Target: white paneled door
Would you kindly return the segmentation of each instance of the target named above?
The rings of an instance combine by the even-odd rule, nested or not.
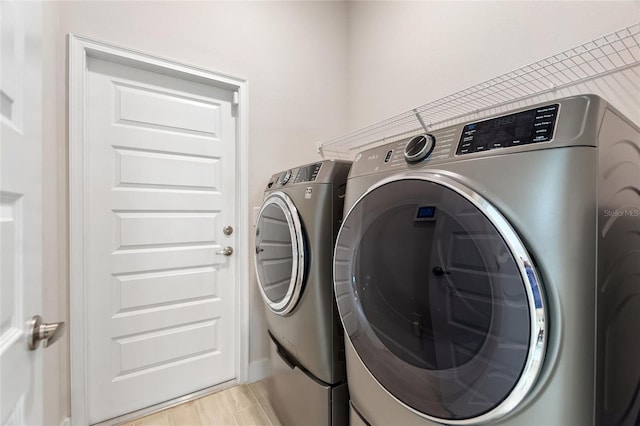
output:
[[[41,40],[40,31],[41,25],[40,6],[37,2],[1,1],[0,6],[0,108],[1,124],[0,147],[0,425],[42,425],[42,349],[29,351],[27,344],[28,323],[32,316],[42,313],[42,232],[41,187],[42,105]]]
[[[95,423],[185,395],[236,378],[236,292],[234,256],[229,249],[235,247],[236,233],[223,232],[225,226],[235,227],[236,212],[235,175],[236,125],[232,92],[221,88],[103,59],[88,56],[85,107],[85,156],[86,268],[89,422]]]

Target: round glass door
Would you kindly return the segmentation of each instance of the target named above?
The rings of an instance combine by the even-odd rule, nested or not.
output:
[[[382,182],[359,199],[345,218],[337,240],[334,264],[335,287],[339,311],[347,334],[360,358],[372,375],[394,398],[424,417],[449,424],[463,424],[495,420],[512,411],[525,396],[535,381],[542,363],[546,339],[544,320],[545,310],[537,273],[527,252],[513,230],[499,212],[474,192],[445,177],[427,174]]]
[[[285,193],[277,192],[268,196],[264,202],[259,213],[256,227],[255,250],[255,263],[257,279],[260,291],[265,302],[272,311],[281,315],[286,315],[293,310],[300,296],[304,278],[305,250],[301,224],[297,210],[290,198]]]

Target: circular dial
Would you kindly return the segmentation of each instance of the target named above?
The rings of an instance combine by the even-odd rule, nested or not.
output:
[[[292,175],[292,174],[291,170],[286,170],[288,171],[283,172],[280,177],[279,179],[279,183],[283,185],[285,185],[290,179]]]
[[[430,134],[422,134],[411,139],[405,147],[404,152],[405,160],[409,163],[416,163],[428,157],[434,149],[436,141],[434,136]]]

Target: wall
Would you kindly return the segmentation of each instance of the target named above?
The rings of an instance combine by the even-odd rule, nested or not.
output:
[[[45,210],[52,213],[46,220],[48,233],[45,237],[45,258],[49,258],[47,269],[50,282],[46,289],[46,318],[68,319],[68,263],[67,184],[67,33],[73,33],[246,79],[249,83],[249,206],[260,206],[266,181],[273,173],[293,165],[317,160],[316,142],[346,131],[346,5],[340,2],[83,2],[61,2],[47,6],[54,9],[46,25],[58,25],[54,43],[44,42],[57,59],[57,65],[45,68],[46,79],[55,78],[58,87],[48,86],[49,94],[48,108],[59,111],[52,135],[57,131],[57,146],[48,145],[45,185],[49,194],[45,199]],[[64,340],[47,350],[45,362],[57,370],[46,377],[46,424],[56,424],[70,413],[68,334]],[[249,360],[255,363],[254,374],[260,374],[260,362],[268,353],[262,303],[250,268],[251,277],[249,301],[250,323]],[[57,89],[57,105],[50,105]],[[53,395],[62,395],[58,401]]]
[[[349,67],[348,126],[351,130],[366,126],[466,88],[638,22],[640,14],[640,1],[593,2],[587,1],[565,2],[552,1],[450,2],[358,1],[349,3]],[[640,107],[636,101],[631,103],[623,96],[611,102],[628,114],[638,114]]]

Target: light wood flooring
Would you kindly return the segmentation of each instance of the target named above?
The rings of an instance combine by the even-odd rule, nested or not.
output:
[[[247,385],[240,385],[191,401],[178,405],[123,425],[124,426],[199,426],[203,425],[228,426],[282,426],[271,407],[265,380]]]

